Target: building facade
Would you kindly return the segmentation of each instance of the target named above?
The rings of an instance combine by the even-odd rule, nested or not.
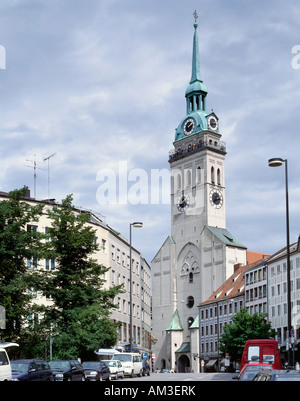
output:
[[[74,214],[88,213],[90,217],[89,223],[95,231],[95,239],[98,243],[99,249],[92,257],[100,264],[111,268],[100,278],[105,280],[104,287],[106,289],[118,285],[123,284],[125,292],[116,296],[113,303],[117,305],[117,308],[111,310],[111,319],[120,324],[119,333],[119,340],[116,346],[124,349],[129,342],[130,320],[130,245],[127,239],[110,227],[96,215],[90,211],[74,208]],[[133,310],[132,323],[133,321],[133,342],[135,347],[142,351],[149,353],[151,349],[151,268],[139,251],[132,247],[132,272],[133,292],[132,296]],[[31,222],[26,229],[47,233],[48,227],[51,227],[51,221],[46,212],[55,206],[60,206],[55,201],[51,200],[39,201],[31,198],[29,194],[23,201],[33,206],[37,204],[44,204],[44,212],[38,222]],[[46,259],[44,260],[27,260],[27,267],[30,269],[44,269],[49,271],[57,269],[57,265],[55,259]],[[50,305],[51,301],[33,289],[29,289],[34,294],[34,302],[45,305]],[[6,200],[9,194],[0,192],[0,201]],[[39,316],[28,316],[29,324]]]
[[[226,146],[222,139],[219,127],[219,120],[215,112],[207,112],[207,89],[202,79],[200,69],[197,23],[195,21],[194,28],[192,70],[191,80],[185,94],[186,102],[186,114],[179,124],[175,132],[174,147],[168,156],[171,172],[171,232],[155,256],[152,262],[153,314],[153,335],[158,339],[152,350],[156,353],[155,369],[168,368],[180,371],[191,371],[194,358],[191,348],[191,327],[198,316],[198,305],[206,299],[232,274],[236,263],[246,264],[246,247],[237,240],[226,228],[225,164]],[[181,324],[173,325],[174,319]]]
[[[287,318],[287,251],[286,247],[273,255],[268,260],[266,264],[268,271],[268,313],[269,319],[272,324],[272,328],[277,331],[277,341],[284,347],[286,346]],[[295,348],[297,348],[300,341],[300,236],[297,242],[291,245],[290,246],[290,272],[291,294],[291,324],[294,331],[293,343]]]
[[[262,262],[248,269],[245,273],[245,306],[247,309],[249,314],[252,315],[255,313],[263,313],[268,315],[268,270],[266,264],[266,260],[263,260]]]

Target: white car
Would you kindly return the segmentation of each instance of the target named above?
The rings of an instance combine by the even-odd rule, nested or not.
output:
[[[11,347],[19,347],[19,345],[15,343],[0,343],[0,381],[7,381],[12,379],[12,375],[10,361],[6,350]]]
[[[123,380],[124,376],[124,370],[120,361],[118,360],[104,360],[100,361],[103,362],[109,367],[110,373],[110,377],[115,379],[122,378]]]

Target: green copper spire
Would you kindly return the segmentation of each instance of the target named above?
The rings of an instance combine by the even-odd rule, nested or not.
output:
[[[199,44],[197,30],[198,25],[195,20],[194,26],[195,30],[193,40],[193,53],[192,70],[192,74],[190,83],[197,81],[203,82],[200,71],[200,63],[199,48]]]
[[[192,68],[192,73],[189,87],[187,88],[186,95],[187,96],[196,91],[198,92],[200,91],[205,93],[206,96],[207,92],[207,89],[203,82],[201,75],[200,68],[200,62],[199,43],[197,30],[198,26],[197,22],[198,16],[195,10],[194,14],[195,20],[194,26],[195,30],[193,40],[193,45]]]
[[[198,32],[197,30],[198,26],[197,22],[198,16],[195,10],[194,17],[195,17],[194,28],[193,45],[192,66],[192,73],[188,88],[185,93],[186,101],[186,115],[177,128],[175,132],[175,142],[180,141],[193,135],[205,131],[209,130],[218,134],[218,125],[217,121],[218,119],[215,113],[207,113],[206,108],[206,99],[208,92],[206,87],[202,79],[200,71],[200,58],[199,47]],[[213,126],[208,121],[215,121]]]

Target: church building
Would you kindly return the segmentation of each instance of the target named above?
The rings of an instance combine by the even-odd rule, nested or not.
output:
[[[247,250],[226,228],[225,164],[226,144],[222,140],[218,116],[212,111],[207,111],[207,98],[208,92],[201,75],[198,36],[196,15],[194,27],[192,66],[191,80],[185,93],[186,103],[186,114],[176,129],[173,148],[169,155],[169,161],[171,172],[171,232],[152,261],[152,299],[153,317],[152,321],[153,333],[157,341],[151,349],[155,355],[154,369],[168,368],[181,372],[192,370],[199,372],[199,360],[191,343],[193,332],[198,332],[198,306],[212,294],[234,271],[234,265],[239,263],[245,266]]]

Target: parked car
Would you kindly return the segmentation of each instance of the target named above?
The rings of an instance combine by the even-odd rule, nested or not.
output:
[[[102,362],[103,362],[109,367],[110,373],[111,378],[118,379],[118,378],[122,378],[123,379],[125,374],[124,371],[123,367],[120,361],[118,360],[102,360]]]
[[[55,360],[50,362],[49,363],[49,364],[53,372],[55,382],[56,381],[85,381],[85,375],[84,370],[81,364],[76,360]]]
[[[150,376],[151,369],[150,366],[146,360],[143,360],[142,363],[143,372],[142,373],[143,376],[147,375]]]
[[[260,372],[259,371],[255,377],[254,377],[253,381],[300,381],[300,372],[291,370],[292,371],[284,370],[277,370],[271,369],[269,370],[264,370]]]
[[[233,376],[232,379],[236,379],[240,381],[253,381],[254,377],[258,374],[257,373],[263,370],[269,370],[273,368],[267,363],[250,363],[245,365],[244,365],[239,374],[239,376]]]
[[[12,378],[13,381],[52,381],[54,380],[52,371],[47,361],[36,359],[20,359],[18,360],[11,360]]]
[[[0,343],[0,381],[7,381],[12,379],[12,377],[11,366],[9,357],[7,351],[10,347],[18,347],[19,345],[15,343]]]
[[[86,361],[82,363],[85,375],[85,379],[88,381],[100,381],[105,380],[110,381],[111,379],[111,375],[109,367],[103,362],[101,361]]]
[[[135,375],[139,375],[141,378],[143,371],[141,355],[138,353],[129,353],[125,352],[113,356],[111,360],[119,360],[122,364],[124,370],[124,374],[129,376],[132,377]]]

